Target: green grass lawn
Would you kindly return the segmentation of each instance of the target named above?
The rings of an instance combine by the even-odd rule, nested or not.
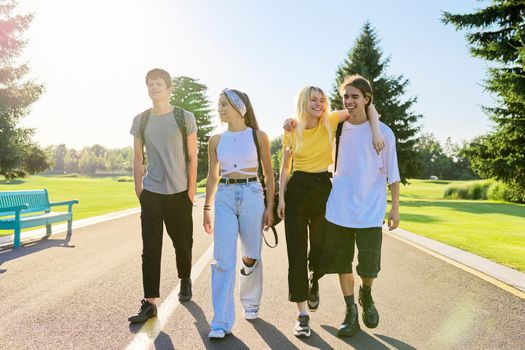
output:
[[[401,227],[407,230],[459,248],[519,270],[525,273],[525,205],[491,201],[459,200],[443,200],[443,192],[450,181],[411,180],[411,185],[401,186]],[[59,201],[78,198],[81,204],[74,206],[75,220],[140,206],[133,190],[133,182],[117,182],[114,178],[60,177],[33,176],[10,185],[0,180],[0,191],[47,188],[49,192],[51,201]],[[203,193],[204,189],[199,187],[198,193]],[[0,235],[10,233],[1,230]]]
[[[483,200],[443,200],[443,191],[450,182],[445,181],[411,180],[411,185],[401,186],[401,202],[400,207],[402,228],[489,259],[516,269],[525,272],[525,205]],[[459,180],[453,183],[461,183]]]
[[[102,178],[78,177],[56,177],[32,176],[25,179],[18,180],[13,184],[8,184],[4,181],[0,181],[0,191],[4,191],[46,188],[48,190],[50,201],[55,202],[66,200],[79,199],[79,204],[73,206],[74,218],[79,219],[105,214],[120,210],[137,207],[140,205],[135,195],[133,182],[117,182],[115,178],[106,177]],[[57,207],[57,210],[67,210],[67,207]]]

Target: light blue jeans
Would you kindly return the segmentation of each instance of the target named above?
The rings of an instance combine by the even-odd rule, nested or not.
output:
[[[259,307],[262,294],[262,266],[261,257],[263,216],[265,208],[262,186],[259,182],[253,182],[246,184],[219,184],[215,200],[214,231],[214,261],[211,266],[213,317],[211,324],[211,330],[220,329],[230,333],[235,319],[235,310],[234,295],[237,255],[237,237],[240,236],[242,256],[256,260],[253,271],[247,276],[240,274],[240,298],[242,306],[246,309]]]

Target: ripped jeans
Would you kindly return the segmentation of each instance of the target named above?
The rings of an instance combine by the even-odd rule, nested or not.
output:
[[[235,310],[234,293],[236,273],[237,251],[237,237],[240,236],[241,246],[241,255],[256,260],[251,273],[247,276],[240,274],[240,298],[242,306],[246,309],[259,307],[262,294],[262,281],[263,277],[261,256],[263,217],[265,207],[262,186],[258,181],[246,184],[219,184],[215,199],[214,232],[214,261],[211,266],[212,301],[214,314],[211,323],[211,330],[220,329],[230,333],[235,319]],[[241,259],[241,266],[244,265]]]

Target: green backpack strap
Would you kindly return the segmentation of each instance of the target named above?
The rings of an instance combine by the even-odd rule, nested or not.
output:
[[[150,117],[151,108],[149,108],[142,113],[140,119],[140,123],[139,127],[140,135],[142,142],[142,146],[143,164],[146,164],[145,151],[144,153],[145,141],[145,130]]]
[[[186,123],[184,115],[184,110],[178,107],[174,107],[174,116],[178,127],[181,133],[183,141],[183,149],[186,161],[189,161],[187,138],[187,132]],[[143,164],[146,164],[146,159],[144,150],[145,144],[145,130],[150,117],[151,108],[144,111],[141,115],[139,130],[140,130],[140,135],[143,145],[142,149],[143,159]]]
[[[335,138],[336,136],[336,149],[335,156],[334,173],[336,172],[337,166],[338,157],[339,149],[340,137],[342,132],[343,124],[345,122],[339,122],[337,126],[336,133]]]
[[[189,160],[187,137],[187,132],[186,121],[184,115],[184,110],[181,108],[174,106],[174,115],[178,126],[182,136],[183,144],[183,149],[186,161],[187,163]]]

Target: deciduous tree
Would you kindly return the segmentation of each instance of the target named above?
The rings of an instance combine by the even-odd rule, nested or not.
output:
[[[24,166],[24,151],[28,146],[32,145],[31,138],[33,130],[19,126],[19,120],[27,114],[32,103],[38,99],[43,91],[43,85],[37,83],[28,77],[29,67],[27,63],[19,63],[19,58],[26,43],[23,35],[33,18],[31,14],[21,15],[13,14],[17,4],[15,0],[0,0],[0,174],[4,175],[14,169]]]

